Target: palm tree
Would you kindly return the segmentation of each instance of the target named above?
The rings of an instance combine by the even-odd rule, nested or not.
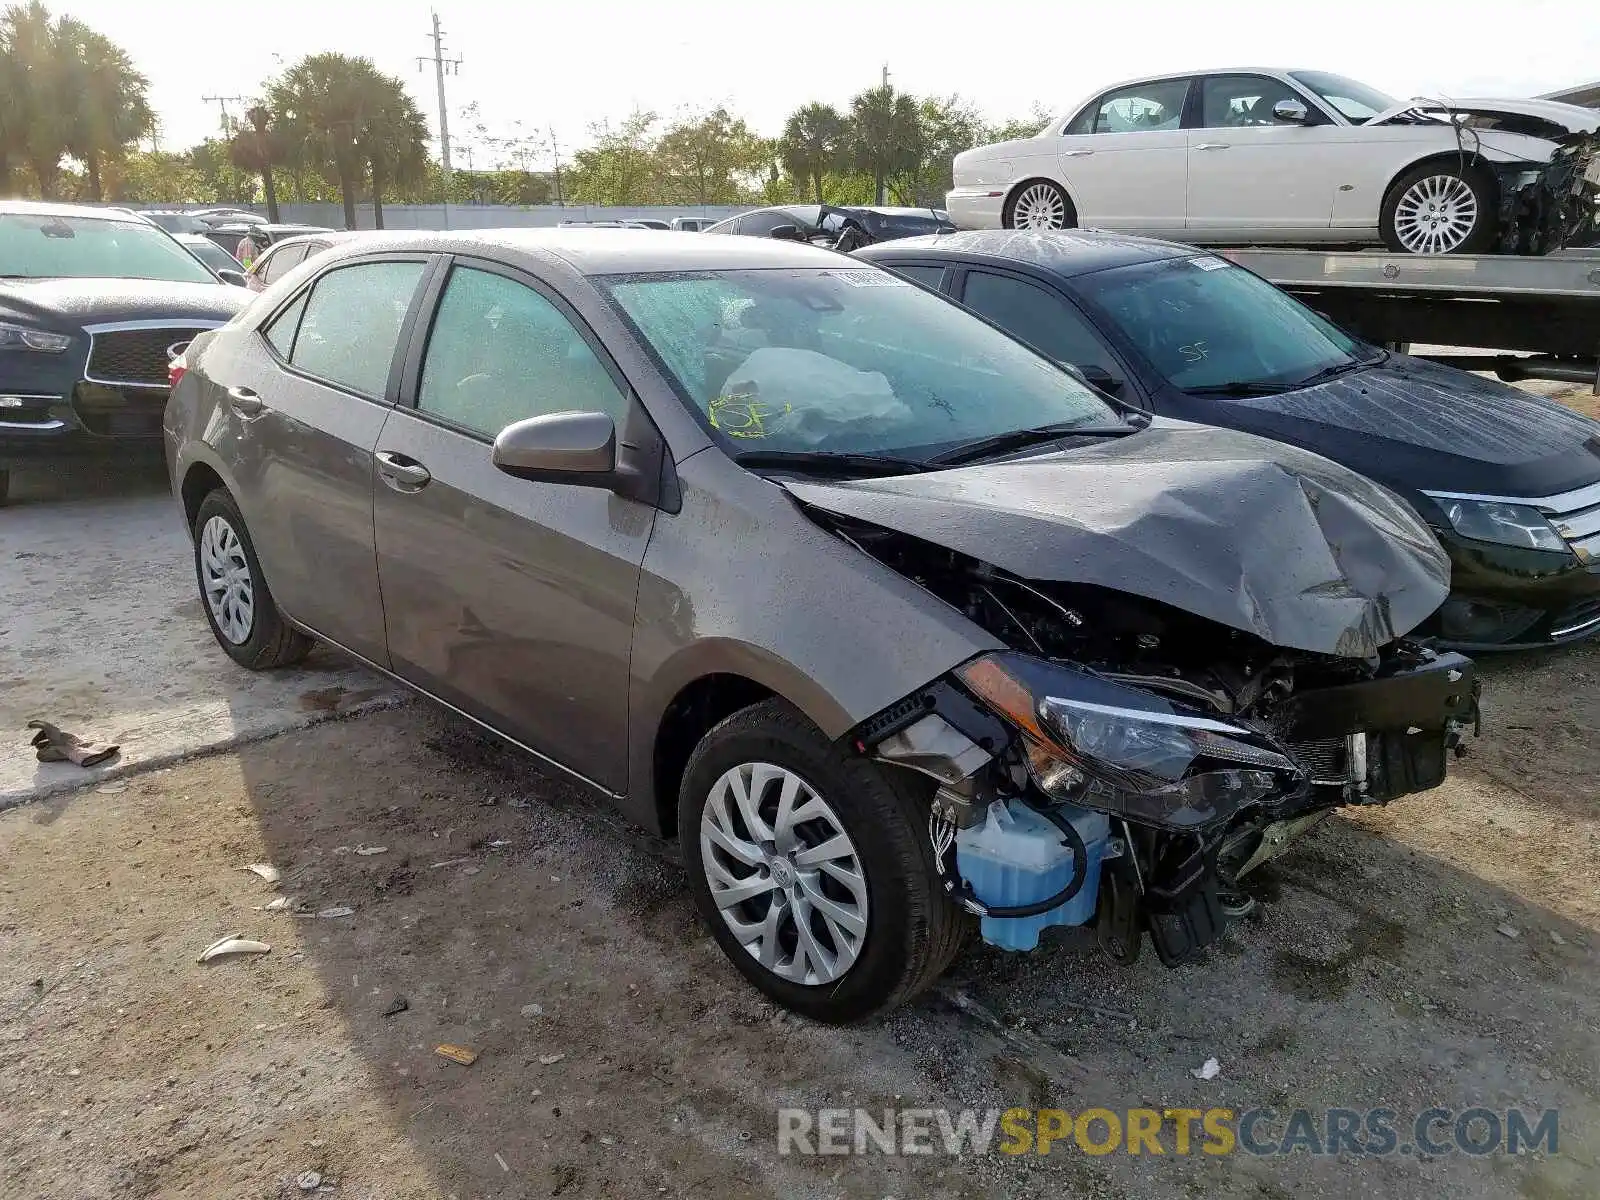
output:
[[[418,182],[426,174],[428,134],[426,120],[398,77],[379,75],[374,82],[364,125],[358,139],[369,169],[375,228],[384,229],[383,194],[388,185],[406,186]]]
[[[148,133],[154,125],[154,115],[147,102],[148,80],[133,68],[130,57],[109,39],[74,18],[63,16],[56,21],[55,46],[70,112],[66,150],[85,164],[90,200],[103,200],[101,168],[106,161],[119,162],[129,145]]]
[[[7,164],[18,159],[31,167],[42,198],[57,199],[62,157],[66,153],[70,120],[68,112],[60,102],[64,92],[52,18],[40,0],[32,0],[28,5],[10,5],[0,17],[0,49],[8,63],[3,101]]]
[[[892,176],[915,167],[921,158],[923,130],[916,102],[909,94],[896,92],[891,85],[885,84],[858,94],[852,101],[850,124],[851,155],[857,168],[872,175],[875,185],[876,204],[884,204],[886,181]]]
[[[843,165],[847,128],[845,118],[829,104],[811,103],[795,111],[788,119],[778,143],[779,158],[785,171],[794,179],[814,184],[814,198],[819,205],[824,203],[823,186],[825,176]]]
[[[231,162],[239,168],[259,175],[262,181],[269,222],[276,223],[280,220],[273,168],[284,161],[282,139],[277,130],[270,128],[273,116],[271,110],[258,102],[245,112],[247,125],[236,133],[229,146]]]
[[[369,59],[329,52],[307,56],[269,86],[267,99],[283,135],[287,154],[319,167],[340,189],[347,229],[356,228],[356,192],[365,173],[366,157],[362,141],[378,95],[382,90],[379,74]]]

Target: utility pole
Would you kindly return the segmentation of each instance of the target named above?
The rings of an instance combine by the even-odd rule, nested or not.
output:
[[[439,113],[441,164],[445,187],[444,207],[446,228],[449,228],[449,206],[452,183],[452,170],[448,123],[448,112],[445,87],[445,77],[448,71],[458,72],[463,59],[459,57],[452,59],[446,57],[444,50],[444,36],[439,17],[435,10],[432,15],[432,31],[433,53],[431,57],[420,56],[416,59],[420,70],[424,63],[432,61],[435,68]]]
[[[889,87],[890,75],[889,69],[887,63],[882,65],[881,76],[881,86],[885,87]]]
[[[233,131],[233,123],[228,113],[227,107],[229,103],[244,103],[248,98],[242,95],[224,96],[202,96],[203,103],[218,103],[221,115],[220,126],[224,135],[231,135]]]
[[[550,136],[554,166],[554,177],[555,199],[557,207],[563,207],[563,198],[561,182],[561,166],[559,150],[559,146],[553,124],[550,128]]]

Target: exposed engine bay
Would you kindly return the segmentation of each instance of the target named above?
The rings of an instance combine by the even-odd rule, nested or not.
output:
[[[1341,805],[1381,803],[1436,786],[1478,718],[1478,684],[1471,660],[1400,638],[1365,659],[1285,648],[1167,604],[1097,585],[1024,579],[962,553],[858,519],[812,510],[812,519],[955,608],[1011,649],[979,657],[864,723],[849,735],[855,751],[938,779],[929,830],[949,894],[981,918],[985,940],[1010,949],[1031,949],[1047,924],[1095,924],[1102,949],[1119,961],[1133,960],[1147,931],[1162,962],[1173,966],[1196,955],[1251,903],[1239,882]]]

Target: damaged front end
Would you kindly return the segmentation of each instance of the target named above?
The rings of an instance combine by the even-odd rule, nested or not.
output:
[[[1600,133],[1575,132],[1562,136],[1548,163],[1494,163],[1500,190],[1498,250],[1506,254],[1543,255],[1561,249],[1600,245]]]
[[[1133,961],[1147,932],[1163,964],[1183,963],[1218,938],[1245,901],[1239,882],[1341,805],[1382,803],[1442,783],[1447,759],[1477,722],[1478,684],[1471,660],[1398,639],[1362,658],[1287,648],[1164,603],[1100,586],[1026,579],[918,538],[835,514],[813,512],[814,519],[951,604],[1011,648],[981,655],[857,727],[848,736],[854,752],[921,772],[938,781],[928,830],[949,895],[981,918],[984,939],[1007,949],[1031,950],[1047,925],[1095,925],[1101,947],[1117,961]]]

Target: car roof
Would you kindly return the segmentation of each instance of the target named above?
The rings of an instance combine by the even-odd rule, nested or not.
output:
[[[364,231],[357,244],[345,248],[352,254],[412,249],[435,252],[492,255],[497,251],[558,258],[583,275],[693,271],[851,266],[851,262],[837,253],[803,243],[763,238],[683,239],[670,230],[637,229],[552,228],[546,227],[447,232],[380,233]]]
[[[288,223],[271,223],[263,221],[254,222],[228,222],[213,226],[212,231],[217,233],[248,232],[259,230],[270,232],[282,232],[295,231],[306,234],[336,232],[329,227]]]
[[[1089,230],[1034,231],[1025,230],[981,230],[906,238],[861,248],[854,256],[881,263],[913,258],[932,259],[946,257],[1001,265],[1019,265],[1064,278],[1070,278],[1116,267],[1201,254],[1195,247],[1136,236]]]
[[[98,219],[155,225],[142,214],[129,209],[25,200],[0,200],[0,214],[54,218]]]
[[[279,239],[263,252],[263,257],[277,253],[283,248],[315,242],[323,242],[331,245],[338,244],[357,238],[369,236],[376,231],[358,231],[316,230]]]

